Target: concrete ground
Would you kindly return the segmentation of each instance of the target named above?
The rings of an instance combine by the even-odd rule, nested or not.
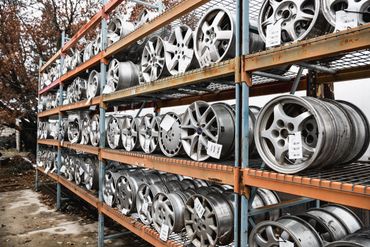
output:
[[[76,215],[64,214],[44,204],[40,198],[40,194],[30,189],[0,192],[0,246],[5,247],[15,247],[19,246],[34,247],[74,246],[97,246],[97,232],[98,226],[96,221],[87,221]],[[105,246],[132,246],[139,247],[148,245],[137,239],[132,234],[118,239],[105,241]]]

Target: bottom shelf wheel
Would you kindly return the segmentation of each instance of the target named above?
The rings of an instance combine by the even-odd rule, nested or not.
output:
[[[319,235],[316,231],[310,224],[298,217],[294,216],[285,216],[275,221],[264,221],[256,225],[249,237],[249,247],[262,247],[277,246],[281,246],[281,244],[286,244],[286,246],[303,247],[319,247],[323,246],[322,240]]]

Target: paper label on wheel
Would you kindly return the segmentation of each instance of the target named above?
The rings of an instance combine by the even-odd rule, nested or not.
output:
[[[44,171],[45,175],[46,174],[49,172],[50,168],[48,166]]]
[[[122,214],[127,215],[129,211],[130,210],[128,210],[125,208],[124,208],[121,210]]]
[[[175,122],[176,120],[171,116],[167,114],[162,120],[160,126],[163,129],[167,132],[168,131],[169,131]]]
[[[120,136],[119,135],[115,135],[114,138],[114,142],[117,146],[118,145]]]
[[[60,170],[61,173],[65,173],[66,167],[64,166],[62,166]]]
[[[112,92],[113,92],[113,90],[110,84],[106,84],[102,92],[102,94],[108,94]]]
[[[54,173],[54,172],[56,169],[56,167],[54,167],[50,172],[50,173]]]
[[[285,240],[280,237],[279,240],[279,247],[293,247],[295,246],[294,243],[287,240]]]
[[[144,145],[144,149],[147,150],[149,150],[150,146],[150,139],[145,139]]]
[[[126,146],[128,150],[131,150],[131,140],[127,140],[126,142]]]
[[[89,107],[90,112],[91,111],[95,111],[97,107],[97,105],[93,105]]]
[[[281,27],[280,22],[279,22],[274,25],[274,24],[267,25],[266,30],[266,46],[267,48],[277,46],[281,44]]]
[[[222,148],[223,146],[220,144],[215,143],[210,141],[208,141],[207,154],[208,155],[211,157],[218,159],[220,159]]]
[[[348,28],[358,27],[358,13],[352,13],[341,10],[336,12],[336,20],[335,29],[340,31],[341,30],[345,30]]]
[[[199,218],[202,218],[203,214],[204,216],[205,209],[201,203],[200,202],[198,198],[195,198],[194,203],[194,207],[197,214]]]
[[[162,241],[166,241],[168,240],[169,230],[169,226],[165,224],[162,224],[160,231],[160,238]]]
[[[148,211],[148,203],[146,202],[145,201],[142,205],[142,212],[146,214]]]
[[[96,131],[97,129],[97,128],[96,124],[93,123],[91,127],[92,132],[93,131]]]
[[[303,158],[302,143],[302,139],[300,130],[293,135],[289,135],[288,138],[289,147],[288,145],[289,150],[288,151],[289,159],[299,159]]]
[[[113,200],[113,196],[111,195],[110,194],[107,198],[107,202],[106,202],[110,207],[112,204]]]

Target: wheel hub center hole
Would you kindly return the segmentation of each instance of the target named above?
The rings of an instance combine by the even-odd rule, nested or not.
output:
[[[196,131],[198,135],[201,135],[203,132],[202,128],[198,127],[200,128],[197,128],[197,131]]]

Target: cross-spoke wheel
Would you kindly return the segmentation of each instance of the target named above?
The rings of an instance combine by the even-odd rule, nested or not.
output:
[[[195,67],[196,63],[196,58],[194,54],[194,43],[193,32],[190,27],[185,25],[181,25],[175,27],[172,31],[167,41],[165,41],[165,54],[166,64],[167,68],[171,75],[175,75],[181,73],[183,73],[190,69]]]
[[[234,143],[234,135],[235,127],[233,110],[225,104],[221,103],[210,105],[202,101],[196,101],[189,106],[183,116],[181,128],[181,138],[183,147],[188,156],[194,160],[199,161],[203,161],[209,158],[207,151],[210,142],[217,143],[222,146],[220,158],[225,158],[233,151]]]
[[[140,123],[140,118],[134,118],[131,116],[124,116],[122,120],[121,131],[122,142],[124,147],[126,151],[130,151],[134,150],[138,148],[140,143],[138,139],[138,134]]]
[[[146,115],[142,117],[141,122],[139,128],[139,137],[140,145],[142,149],[145,153],[152,153],[158,149],[159,147],[158,143],[159,133],[159,123],[160,119],[152,114],[146,114]]]
[[[234,16],[225,9],[221,8],[213,8],[206,13],[200,21],[195,32],[195,53],[199,63],[201,67],[205,67],[231,57],[235,55],[234,52],[235,47],[234,38],[235,25],[234,24]]]

